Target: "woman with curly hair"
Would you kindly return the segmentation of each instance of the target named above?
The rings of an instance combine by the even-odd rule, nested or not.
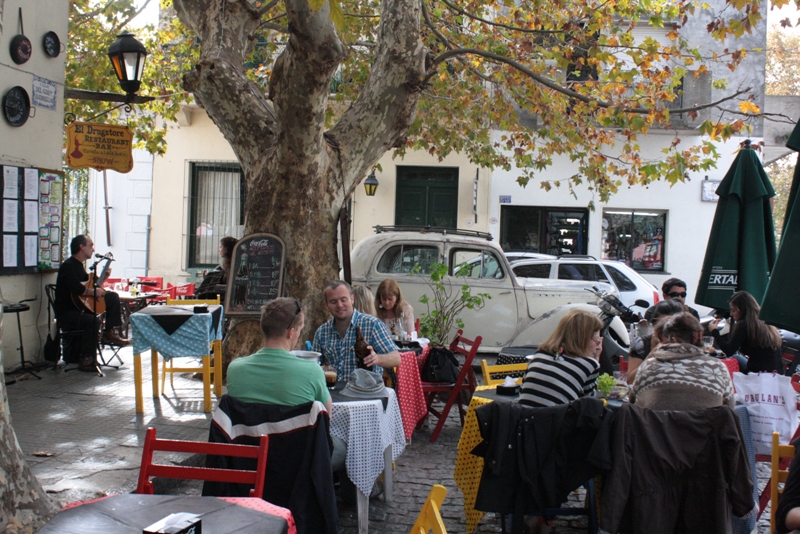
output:
[[[414,312],[412,306],[403,300],[402,293],[396,280],[391,278],[387,278],[380,283],[377,290],[375,300],[376,316],[384,322],[391,332],[392,336],[397,336],[400,340],[405,340],[406,336],[415,330],[415,323]]]
[[[733,294],[729,300],[730,311],[733,322],[731,334],[726,342],[721,339],[718,328],[719,319],[712,321],[709,326],[709,330],[714,337],[716,345],[728,356],[733,356],[738,352],[737,358],[742,372],[776,372],[783,375],[783,367],[781,355],[782,340],[776,328],[767,324],[758,318],[760,307],[754,296],[745,291],[740,291]]]

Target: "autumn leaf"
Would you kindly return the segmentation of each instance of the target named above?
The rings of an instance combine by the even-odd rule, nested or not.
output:
[[[748,113],[757,114],[761,111],[759,107],[751,101],[747,100],[749,101],[744,101],[740,102],[738,106],[740,111],[744,113]]]

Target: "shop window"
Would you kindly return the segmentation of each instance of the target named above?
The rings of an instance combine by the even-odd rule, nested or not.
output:
[[[625,262],[630,267],[639,271],[659,272],[664,271],[664,250],[667,211],[641,211],[614,209],[603,211],[603,226],[602,241],[603,259]]]
[[[220,239],[227,236],[242,238],[244,230],[244,202],[245,198],[243,174],[239,163],[215,163],[192,163],[189,204],[188,239],[188,268],[199,267],[212,267],[220,263],[218,248]]]
[[[500,244],[504,251],[527,251],[544,253],[559,256],[567,254],[587,255],[588,209],[523,206],[501,206]]]

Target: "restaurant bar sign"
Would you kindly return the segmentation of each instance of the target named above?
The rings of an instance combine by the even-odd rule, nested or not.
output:
[[[84,168],[89,167],[100,171],[110,169],[123,173],[129,173],[133,167],[132,146],[133,134],[131,130],[124,126],[97,123],[73,122],[67,126],[68,143],[67,148],[67,164],[72,168]]]

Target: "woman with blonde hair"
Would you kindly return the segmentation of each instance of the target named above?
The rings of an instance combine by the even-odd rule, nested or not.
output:
[[[405,340],[407,334],[415,331],[415,323],[414,312],[412,306],[403,300],[402,294],[396,279],[389,278],[382,281],[377,290],[375,300],[376,316],[384,322],[389,329],[393,337],[397,336],[398,339]]]
[[[522,385],[519,403],[535,407],[545,407],[568,403],[582,397],[593,395],[596,389],[596,380],[600,371],[599,357],[603,347],[603,339],[600,332],[604,325],[595,314],[584,310],[572,310],[563,317],[554,331],[539,347],[528,366]]]
[[[360,312],[369,315],[376,316],[376,311],[373,302],[373,296],[366,286],[353,286],[354,304],[354,308]]]

